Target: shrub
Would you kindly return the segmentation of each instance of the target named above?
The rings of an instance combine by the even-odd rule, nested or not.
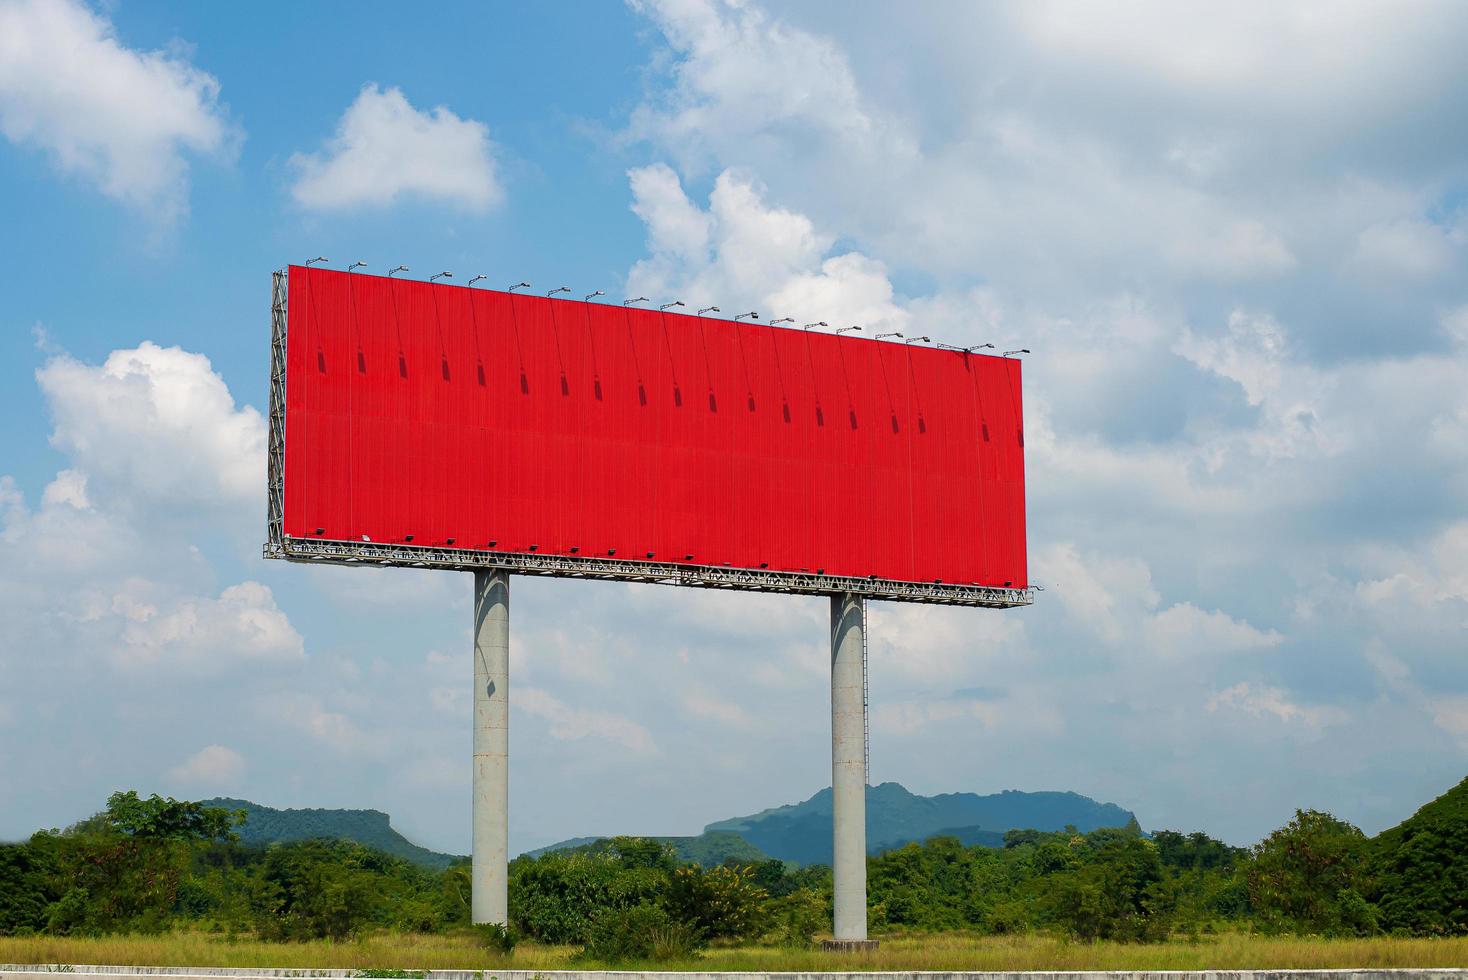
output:
[[[826,899],[822,894],[810,889],[799,889],[781,898],[771,901],[768,906],[770,929],[766,938],[777,945],[795,948],[809,946],[817,934],[830,925],[830,910]]]
[[[671,877],[667,891],[667,908],[674,918],[690,924],[708,938],[742,938],[756,936],[764,932],[767,924],[765,909],[768,894],[754,882],[754,869],[750,866],[723,866],[707,869],[692,865],[677,869]]]
[[[497,923],[478,924],[473,927],[482,945],[487,949],[507,955],[512,953],[518,941],[518,936],[513,929],[505,925]]]
[[[584,957],[610,963],[643,960],[666,960],[692,955],[701,945],[701,937],[691,925],[676,920],[661,906],[646,902],[631,907],[608,910],[597,916],[591,926],[589,939],[583,951]]]
[[[512,923],[525,935],[545,943],[587,943],[590,937],[594,918],[603,911],[623,909],[657,900],[666,890],[667,876],[665,870],[639,863],[646,854],[635,854],[630,864],[612,853],[548,854],[535,858],[518,858],[510,865],[509,900]]]

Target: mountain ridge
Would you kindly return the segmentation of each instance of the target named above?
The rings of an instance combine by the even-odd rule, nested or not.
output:
[[[1102,803],[1073,792],[1007,790],[989,795],[955,792],[926,797],[914,794],[896,782],[887,782],[867,789],[867,835],[869,853],[876,854],[935,836],[954,836],[966,845],[1003,846],[1003,834],[1010,829],[1060,830],[1072,825],[1084,832],[1102,827],[1125,826],[1136,819],[1133,813],[1114,804]],[[694,838],[665,838],[671,843],[682,841],[696,842],[718,834],[735,834],[756,851],[797,865],[828,864],[831,859],[831,789],[825,788],[799,803],[770,807],[747,816],[730,818],[705,825],[704,834]],[[528,852],[531,856],[593,844],[602,838],[578,837]]]
[[[424,866],[440,870],[466,858],[434,851],[413,843],[392,827],[390,815],[371,809],[289,808],[279,809],[236,798],[220,797],[202,801],[205,806],[246,811],[246,822],[236,829],[242,843],[265,846],[271,843],[323,838],[352,840]]]

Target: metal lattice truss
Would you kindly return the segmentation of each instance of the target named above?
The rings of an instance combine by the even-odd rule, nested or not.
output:
[[[287,537],[283,531],[283,492],[286,374],[287,274],[283,269],[273,274],[272,294],[271,388],[269,406],[267,541],[262,552],[265,558],[341,565],[386,566],[462,571],[502,569],[524,574],[571,578],[640,582],[706,588],[818,595],[849,593],[872,599],[995,608],[1031,605],[1033,590],[944,583],[919,583],[870,577],[866,578],[742,568],[591,557],[441,548],[392,543]]]

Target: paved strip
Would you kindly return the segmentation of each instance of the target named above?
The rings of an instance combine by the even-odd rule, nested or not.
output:
[[[1017,972],[940,971],[722,972],[466,970],[402,971],[406,977],[428,980],[1149,980],[1468,980],[1468,968],[1404,968],[1386,969],[1235,970],[1201,971],[1053,971]],[[45,964],[39,965],[0,964],[0,980],[39,980],[43,975],[55,980],[58,973],[68,974],[80,980],[121,976],[155,976],[181,980],[216,980],[220,978],[362,978],[364,971],[336,969],[291,969],[154,967]]]

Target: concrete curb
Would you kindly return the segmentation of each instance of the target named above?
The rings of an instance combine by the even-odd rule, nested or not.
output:
[[[1402,968],[1390,969],[1228,970],[1206,971],[1072,971],[994,972],[942,971],[717,972],[469,970],[403,971],[420,980],[651,980],[1119,980],[1468,980],[1468,968]],[[338,969],[215,968],[0,964],[0,980],[37,980],[44,975],[70,974],[75,977],[157,976],[181,980],[215,980],[219,978],[359,978],[361,971]]]

